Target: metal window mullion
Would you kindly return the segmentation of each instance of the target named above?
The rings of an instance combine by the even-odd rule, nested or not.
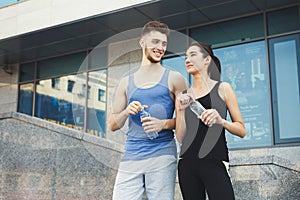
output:
[[[35,116],[35,112],[36,96],[36,84],[37,80],[36,82],[37,78],[37,62],[35,62],[34,78],[33,85],[33,98],[32,102],[33,100],[32,105],[32,116]]]
[[[90,59],[89,53],[90,52],[86,51],[88,62],[87,67],[85,70],[86,76],[86,80],[85,84],[86,84],[85,102],[84,117],[84,124],[83,131],[86,132],[87,132],[87,123],[88,117],[87,115],[88,109],[87,105],[88,107],[88,84],[89,78],[88,73],[89,75],[88,71],[90,68],[90,62],[91,64]]]

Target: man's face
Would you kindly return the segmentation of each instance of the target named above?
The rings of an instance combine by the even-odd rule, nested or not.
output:
[[[143,36],[142,40],[142,44],[141,44],[145,55],[148,60],[152,63],[159,63],[165,53],[167,46],[167,36],[157,31],[151,31],[151,32]]]

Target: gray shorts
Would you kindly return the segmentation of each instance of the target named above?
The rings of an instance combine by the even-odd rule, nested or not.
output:
[[[142,200],[144,192],[146,193],[148,200],[155,200],[159,199],[168,200],[174,200],[175,181],[176,177],[177,164],[176,160],[167,166],[157,170],[149,172],[139,173],[133,173],[129,172],[119,171],[118,172],[115,183],[113,194],[113,200]]]

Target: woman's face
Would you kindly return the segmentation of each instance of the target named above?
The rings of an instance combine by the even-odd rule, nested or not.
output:
[[[186,69],[188,73],[194,75],[192,74],[200,73],[205,70],[207,71],[207,57],[204,57],[203,53],[201,52],[199,47],[197,46],[192,46],[188,48],[186,52],[186,59],[185,61]]]

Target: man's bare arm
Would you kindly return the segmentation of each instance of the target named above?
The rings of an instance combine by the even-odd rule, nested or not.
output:
[[[113,99],[111,114],[110,113],[108,124],[108,128],[112,131],[118,130],[118,129],[122,128],[129,115],[129,113],[127,109],[126,110],[127,99],[126,94],[126,90],[125,83],[127,86],[126,82],[128,82],[124,77],[120,82],[117,88],[115,95]]]

